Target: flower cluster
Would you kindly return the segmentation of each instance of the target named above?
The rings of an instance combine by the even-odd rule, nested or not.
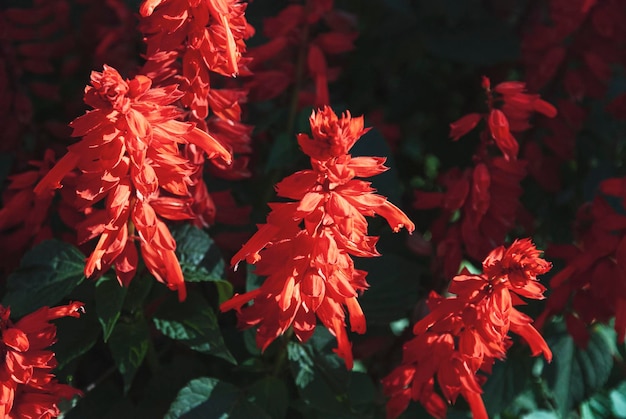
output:
[[[174,87],[151,88],[151,80],[143,75],[130,80],[123,80],[115,69],[105,66],[103,72],[92,72],[91,85],[85,89],[85,102],[94,109],[71,122],[74,137],[83,137],[81,141],[68,147],[68,151],[34,188],[36,194],[43,194],[51,188],[58,187],[60,181],[76,167],[80,172],[76,181],[76,204],[89,214],[87,219],[77,227],[81,242],[100,236],[96,247],[87,260],[85,271],[87,277],[107,271],[113,265],[120,283],[128,285],[137,268],[138,256],[135,242],[139,241],[142,255],[148,269],[156,278],[178,292],[181,299],[185,298],[185,288],[182,273],[174,252],[176,244],[162,218],[173,220],[193,219],[194,215],[190,208],[193,201],[188,189],[195,168],[182,154],[178,144],[193,144],[206,152],[209,158],[217,158],[228,164],[232,156],[213,137],[189,123],[177,121],[181,111],[169,105],[183,95]],[[105,209],[96,209],[93,204],[105,200]]]
[[[338,78],[339,68],[329,67],[329,56],[335,56],[350,51],[354,48],[353,42],[357,36],[353,19],[347,14],[334,10],[333,0],[306,0],[305,4],[290,4],[276,16],[265,20],[263,34],[268,38],[268,42],[249,51],[253,60],[249,67],[255,72],[253,80],[249,83],[252,98],[256,100],[267,100],[278,96],[290,86],[295,84],[299,94],[298,103],[302,106],[312,105],[319,107],[330,104],[328,82]],[[313,81],[314,89],[309,89],[301,73],[305,70],[309,79]],[[330,31],[320,31],[323,23]]]
[[[606,323],[615,318],[614,326],[619,342],[623,342],[626,337],[626,242],[626,216],[617,212],[607,201],[606,197],[597,196],[594,200],[579,209],[575,226],[576,243],[571,245],[552,245],[547,251],[550,257],[564,259],[567,265],[550,280],[551,293],[543,313],[537,320],[540,324],[553,315],[564,314],[568,330],[579,346],[586,347],[590,337],[588,327],[596,323]],[[626,196],[626,178],[614,178],[603,181],[599,189],[607,196],[621,198],[623,206]]]
[[[545,289],[537,280],[537,276],[547,272],[552,266],[540,257],[540,253],[528,238],[516,241],[507,248],[502,246],[493,250],[483,262],[483,273],[479,275],[462,274],[455,277],[450,284],[449,291],[457,296],[444,298],[432,291],[428,301],[430,313],[414,325],[413,332],[416,336],[404,345],[402,364],[383,380],[385,394],[391,397],[387,405],[388,417],[395,418],[405,410],[411,400],[419,401],[433,417],[446,417],[446,403],[454,403],[459,395],[466,399],[475,418],[488,418],[481,396],[481,386],[496,359],[504,359],[510,343],[509,331],[521,336],[529,345],[534,356],[542,353],[549,362],[553,355],[540,334],[532,325],[532,319],[514,307],[525,303],[520,297],[542,300]],[[435,379],[442,396],[435,391]]]
[[[534,141],[528,143],[524,151],[525,158],[534,163],[529,166],[529,171],[539,184],[551,191],[559,191],[561,183],[559,169],[563,162],[570,160],[574,157],[577,134],[581,132],[588,113],[584,99],[601,97],[606,93],[611,77],[612,67],[623,62],[623,40],[626,35],[622,23],[626,17],[626,5],[618,0],[597,1],[593,0],[552,0],[548,2],[537,2],[528,14],[529,18],[522,42],[522,53],[525,75],[530,89],[538,90],[548,86],[560,97],[558,104],[559,116],[549,121],[544,120],[540,126],[551,133],[540,141],[545,147]],[[626,115],[626,95],[619,95],[607,108],[615,115]]]
[[[382,196],[375,194],[369,183],[355,178],[372,176],[385,172],[384,158],[372,157],[352,157],[348,151],[367,130],[363,126],[363,117],[353,118],[348,112],[339,118],[328,106],[310,116],[312,138],[305,134],[298,134],[298,142],[304,153],[310,157],[312,169],[298,172],[282,180],[276,187],[279,196],[295,200],[297,202],[273,203],[267,221],[230,261],[235,265],[245,258],[250,263],[256,264],[256,273],[268,277],[260,288],[232,298],[221,306],[222,311],[236,309],[239,313],[239,322],[242,327],[257,326],[257,344],[264,349],[292,325],[297,338],[304,342],[312,335],[318,318],[337,338],[338,346],[337,352],[345,361],[348,368],[352,367],[352,350],[346,334],[345,309],[349,314],[351,330],[364,334],[366,327],[365,318],[357,300],[358,294],[367,288],[366,272],[356,269],[350,256],[371,257],[380,255],[374,246],[379,238],[367,235],[368,224],[365,216],[382,215],[396,232],[404,227],[411,233],[415,227],[404,213]],[[253,305],[243,307],[251,299]]]
[[[502,244],[507,234],[514,225],[520,205],[519,198],[522,192],[520,182],[525,177],[527,162],[518,158],[519,144],[513,133],[523,132],[530,128],[529,119],[534,112],[550,117],[556,116],[556,109],[537,95],[527,93],[523,82],[503,82],[491,89],[490,81],[485,77],[482,84],[486,91],[488,110],[487,114],[471,113],[450,124],[450,135],[455,141],[476,127],[481,120],[485,120],[486,126],[480,135],[481,142],[473,157],[474,167],[463,170],[455,167],[440,176],[439,183],[445,188],[445,192],[432,192],[416,191],[414,206],[419,209],[440,208],[444,211],[431,227],[432,239],[436,247],[434,269],[448,279],[455,275],[464,254],[481,261],[494,247]],[[449,221],[455,212],[461,210],[460,223],[449,225]],[[503,156],[493,152],[494,144]]]
[[[38,195],[32,190],[37,182],[48,172],[55,162],[53,150],[47,150],[42,161],[34,161],[28,162],[37,169],[31,170],[9,176],[10,182],[2,197],[3,206],[0,210],[0,249],[5,256],[0,264],[4,268],[14,268],[24,252],[31,246],[41,241],[52,237],[52,232],[46,223],[49,210],[53,200],[53,193]]]
[[[241,122],[241,104],[247,101],[248,90],[237,86],[220,87],[220,79],[250,74],[247,68],[250,59],[243,56],[246,50],[245,40],[255,33],[244,17],[247,3],[237,0],[203,0],[199,1],[181,0],[144,0],[140,7],[141,20],[139,25],[146,43],[146,61],[140,72],[151,78],[157,87],[176,85],[183,94],[179,102],[186,110],[184,117],[212,136],[233,155],[233,163],[227,165],[215,159],[209,168],[213,174],[226,179],[240,179],[249,176],[247,154],[251,153],[251,137],[252,127]],[[215,221],[215,207],[203,177],[205,159],[201,150],[194,145],[184,146],[187,159],[197,167],[192,176],[193,184],[189,187],[194,203],[191,208],[196,215],[195,225],[206,227]]]
[[[81,312],[85,312],[81,302],[74,302],[68,305],[50,308],[43,307],[13,323],[10,319],[10,309],[0,306],[0,331],[1,337],[0,346],[2,350],[3,362],[0,372],[0,418],[51,418],[61,415],[57,404],[63,399],[71,399],[78,395],[82,395],[80,391],[68,385],[58,383],[51,371],[57,366],[54,353],[48,348],[55,343],[56,327],[49,321],[63,317],[79,317]]]

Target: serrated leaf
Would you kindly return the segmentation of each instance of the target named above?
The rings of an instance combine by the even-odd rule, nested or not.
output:
[[[137,318],[131,322],[127,323],[120,320],[115,326],[109,338],[108,345],[118,370],[121,374],[123,379],[125,393],[129,390],[135,375],[142,363],[147,353],[149,345],[149,330],[143,318]]]
[[[84,255],[75,247],[67,243],[55,239],[45,241],[37,245],[25,254],[19,266],[7,279],[7,292],[2,301],[2,305],[11,307],[12,314],[19,317],[34,311],[42,306],[53,306],[69,295],[84,279]]]
[[[192,226],[187,226],[188,228],[177,232],[177,235],[184,234],[184,237],[177,239],[177,252],[186,281],[191,282],[220,281],[224,282],[225,263],[218,248],[208,234],[203,231]]]
[[[186,282],[214,282],[216,286],[220,303],[232,297],[233,293],[233,288],[231,283],[224,279],[224,274],[226,265],[219,250],[209,235],[204,231],[192,225],[185,224],[176,227],[172,229],[172,235],[176,241],[177,245],[176,253]]]
[[[622,382],[622,383],[610,392],[609,396],[611,404],[611,409],[612,413],[615,417],[622,418],[626,418],[626,382]]]
[[[180,390],[164,419],[174,419],[183,418],[188,419],[223,418],[238,419],[261,418],[270,418],[260,408],[244,398],[240,390],[232,384],[209,377],[202,377],[190,381],[185,387]]]
[[[103,340],[107,342],[120,315],[123,305],[127,290],[126,288],[120,285],[116,279],[108,277],[102,277],[96,282],[95,297],[95,302],[98,319],[103,331]]]
[[[581,419],[607,418],[612,417],[611,410],[611,401],[605,392],[598,392],[588,399],[581,403],[580,408],[580,415]]]
[[[157,329],[166,336],[179,341],[199,352],[220,357],[234,364],[236,361],[225,344],[214,311],[205,299],[198,294],[190,290],[185,302],[179,302],[174,296],[170,296],[159,308],[152,319]]]
[[[590,396],[607,382],[613,365],[613,358],[611,344],[607,342],[605,334],[597,330],[593,330],[586,350],[576,346],[571,336],[563,329],[562,325],[558,325],[559,331],[555,334],[549,337],[548,342],[554,355],[553,363],[546,366],[544,371],[560,413],[564,416],[581,401]]]
[[[507,407],[517,396],[523,392],[529,381],[529,372],[531,368],[531,360],[525,353],[524,356],[509,356],[504,362],[496,362],[491,373],[487,378],[487,382],[483,386],[483,400],[491,418]]]
[[[288,408],[289,400],[288,389],[283,381],[273,376],[269,376],[255,382],[248,390],[249,401],[253,402],[267,413],[272,419],[281,419],[285,417]]]
[[[290,342],[287,348],[291,367],[302,401],[298,408],[307,417],[322,417],[355,418],[372,413],[376,408],[374,404],[375,388],[369,377],[362,373],[348,371],[343,360],[333,353],[324,332],[320,333],[316,343],[312,338],[305,344]]]
[[[314,364],[311,354],[308,351],[305,346],[290,341],[287,346],[287,350],[288,358],[291,362],[292,369],[294,373],[295,381],[296,385],[301,388],[305,387],[313,380],[314,372],[313,368]]]

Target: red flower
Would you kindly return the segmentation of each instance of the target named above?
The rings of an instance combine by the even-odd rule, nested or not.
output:
[[[61,413],[57,405],[62,399],[70,399],[83,393],[67,385],[58,383],[51,372],[56,366],[55,354],[47,348],[55,343],[56,327],[49,321],[62,317],[79,317],[81,312],[84,312],[83,303],[73,301],[70,305],[51,308],[45,307],[25,316],[16,323],[11,322],[9,308],[0,307],[0,330],[2,337],[0,345],[5,360],[0,370],[0,418],[55,418]]]
[[[114,68],[105,66],[103,73],[92,72],[92,85],[85,89],[85,102],[95,109],[76,119],[70,124],[74,129],[73,136],[84,137],[81,141],[68,147],[68,152],[36,186],[35,192],[39,194],[57,186],[69,171],[78,168],[80,173],[75,181],[77,185],[77,202],[85,208],[105,199],[105,210],[94,209],[85,221],[78,226],[79,237],[84,241],[100,237],[95,249],[89,257],[85,267],[86,276],[103,272],[114,265],[119,282],[127,286],[134,275],[138,259],[135,241],[139,241],[142,255],[149,271],[159,280],[178,292],[181,299],[185,298],[185,289],[182,273],[174,252],[176,245],[167,227],[160,218],[179,220],[194,218],[189,187],[192,183],[193,165],[180,153],[179,144],[191,144],[205,151],[211,159],[220,159],[227,165],[232,157],[213,137],[189,123],[177,121],[181,113],[174,107],[169,105],[182,96],[173,86],[162,88],[151,88],[151,80],[144,76],[124,81]]]
[[[42,161],[32,161],[28,162],[37,169],[9,176],[10,182],[2,197],[4,205],[0,210],[0,247],[4,256],[0,263],[3,267],[12,268],[19,260],[28,247],[52,236],[52,232],[47,224],[48,215],[53,199],[53,193],[38,195],[33,192],[34,186],[50,169],[54,164],[54,151],[47,149]]]
[[[611,318],[615,318],[614,328],[620,343],[626,338],[626,272],[626,217],[618,213],[602,196],[597,196],[594,201],[581,207],[578,212],[575,227],[576,240],[574,245],[553,246],[547,250],[552,257],[564,259],[566,263],[565,267],[552,278],[550,285],[552,291],[538,322],[544,322],[551,316],[557,314],[565,314],[568,329],[578,345],[586,347],[589,337],[587,327],[595,324],[608,322]],[[626,181],[622,179],[607,179],[601,183],[600,190],[607,195],[626,200]]]
[[[242,327],[257,326],[257,344],[264,349],[292,325],[298,340],[305,341],[313,334],[317,318],[336,336],[338,343],[337,353],[344,359],[348,368],[352,367],[352,353],[345,329],[345,309],[349,313],[351,330],[360,333],[365,333],[365,318],[356,297],[368,287],[365,277],[366,272],[355,269],[350,255],[371,257],[379,255],[375,247],[377,237],[368,236],[365,216],[382,215],[396,232],[404,226],[411,233],[415,226],[401,211],[382,196],[375,194],[369,183],[354,178],[372,176],[386,171],[383,158],[369,157],[351,157],[347,152],[367,129],[363,129],[363,117],[353,118],[347,113],[338,118],[330,108],[326,107],[311,116],[310,121],[313,138],[303,134],[298,135],[298,141],[305,153],[311,157],[312,170],[303,170],[283,179],[276,187],[279,196],[296,200],[297,202],[269,204],[272,209],[266,221],[234,257],[230,262],[235,265],[245,258],[249,263],[257,263],[256,273],[267,277],[261,288],[233,298],[220,306],[222,311],[236,309],[239,313],[239,322]],[[253,305],[243,307],[250,300],[254,301]]]
[[[265,19],[263,33],[270,40],[265,44],[251,49],[250,55],[253,59],[250,66],[254,73],[254,78],[248,85],[251,91],[251,97],[255,100],[267,100],[277,96],[285,91],[289,85],[296,84],[300,91],[299,106],[313,105],[319,107],[329,105],[328,83],[335,80],[339,73],[339,69],[332,66],[332,57],[355,49],[353,43],[357,36],[354,19],[346,13],[333,10],[333,0],[325,1],[307,0],[305,4],[290,4],[276,16]],[[323,23],[323,32],[318,29]],[[306,75],[300,74],[306,69]]]
[[[452,281],[449,290],[455,297],[443,298],[432,291],[427,303],[431,312],[414,326],[415,338],[404,345],[402,364],[383,380],[385,394],[391,397],[387,407],[388,417],[395,418],[405,410],[410,400],[420,401],[432,416],[444,418],[446,410],[443,398],[449,403],[454,403],[459,394],[468,401],[474,418],[488,418],[481,396],[481,386],[495,359],[504,359],[511,342],[508,336],[509,330],[519,335],[530,345],[533,355],[543,354],[551,362],[552,353],[539,333],[531,324],[533,320],[513,307],[525,303],[519,296],[542,300],[544,288],[535,277],[550,270],[550,264],[540,257],[540,253],[529,240],[515,241],[509,248],[500,247],[492,251],[483,263],[484,272],[480,275],[458,275]],[[434,390],[435,376],[443,399]]]

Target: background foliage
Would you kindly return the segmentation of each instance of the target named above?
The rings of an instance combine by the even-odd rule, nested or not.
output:
[[[366,125],[375,127],[353,148],[353,155],[386,156],[391,170],[373,179],[374,188],[406,211],[417,227],[412,248],[405,233],[394,236],[379,218],[372,221],[371,234],[380,236],[380,258],[357,260],[357,268],[368,271],[369,290],[359,299],[368,322],[367,334],[350,336],[356,361],[351,372],[333,352],[334,336],[319,326],[310,340],[302,345],[288,332],[262,352],[256,347],[253,330],[238,330],[235,312],[219,313],[219,305],[235,293],[255,289],[262,281],[249,266],[234,273],[227,263],[233,252],[224,237],[249,237],[268,214],[267,202],[276,200],[273,186],[284,177],[307,166],[294,134],[307,131],[311,107],[294,108],[292,93],[245,105],[245,122],[255,126],[249,179],[230,181],[206,175],[212,193],[231,189],[238,207],[248,207],[250,217],[237,224],[218,223],[203,229],[181,222],[171,223],[178,258],[188,287],[188,298],[182,303],[142,265],[128,288],[121,288],[111,272],[96,279],[86,279],[83,272],[86,249],[69,244],[59,214],[49,213],[53,233],[18,256],[8,238],[0,243],[9,250],[3,257],[2,303],[18,318],[39,308],[76,300],[85,302],[86,313],[79,319],[59,319],[55,351],[58,364],[56,376],[85,392],[83,397],[64,404],[65,418],[329,418],[377,418],[385,416],[385,401],[380,382],[400,361],[403,343],[411,337],[411,325],[426,314],[425,301],[430,290],[444,291],[441,278],[431,273],[431,255],[413,250],[429,241],[430,228],[438,211],[412,209],[414,189],[438,191],[437,177],[451,167],[470,168],[472,153],[479,140],[475,132],[457,143],[449,140],[449,124],[466,113],[486,111],[480,76],[487,75],[495,82],[526,79],[522,43],[529,26],[529,14],[539,6],[533,0],[444,0],[335,0],[335,8],[353,16],[358,33],[354,50],[332,58],[341,73],[330,85],[330,100],[335,110],[350,109],[353,115],[365,115]],[[483,398],[490,416],[504,418],[570,418],[626,417],[626,347],[616,339],[612,322],[591,324],[588,346],[580,348],[566,329],[564,317],[558,314],[546,322],[542,331],[555,356],[552,364],[530,356],[526,345],[515,343],[504,362],[497,362],[484,386]],[[54,57],[52,74],[21,73],[17,90],[31,97],[32,110],[14,109],[3,110],[0,121],[15,117],[28,122],[15,143],[6,134],[0,154],[0,180],[6,189],[9,174],[26,171],[30,159],[41,159],[46,147],[61,152],[71,142],[63,125],[82,113],[81,97],[91,69],[112,61],[91,55],[96,39],[80,37],[95,21],[100,31],[123,32],[112,58],[134,57],[135,62],[115,63],[119,70],[136,66],[143,48],[139,33],[128,33],[125,22],[109,10],[97,17],[87,0],[70,1],[68,32],[58,31],[54,39],[74,38],[76,47]],[[578,209],[598,195],[601,180],[624,175],[625,124],[604,109],[610,101],[626,91],[623,61],[611,63],[611,76],[603,95],[578,101],[587,114],[575,139],[572,156],[558,162],[559,188],[546,188],[531,176],[523,181],[522,201],[529,214],[531,229],[519,224],[506,238],[530,235],[539,248],[545,249],[551,244],[569,244],[575,239],[572,229]],[[264,19],[276,15],[287,3],[279,0],[257,0],[249,3],[246,17],[258,33],[247,42],[252,47],[265,43],[262,29]],[[554,104],[563,97],[558,76],[542,90],[542,97]],[[32,83],[53,83],[60,91],[55,99],[36,97]],[[461,398],[449,412],[451,418],[469,416],[465,402]],[[429,417],[419,404],[413,403],[401,417]],[[6,57],[19,41],[0,37]],[[541,279],[545,286],[564,263],[555,257],[553,272]],[[523,309],[534,317],[543,311],[543,301]],[[131,27],[140,2],[128,0]],[[8,1],[0,9],[25,8],[24,2]],[[463,266],[475,270],[481,261],[464,259]],[[59,76],[72,65],[72,77]],[[615,202],[616,211],[625,214],[620,201]]]

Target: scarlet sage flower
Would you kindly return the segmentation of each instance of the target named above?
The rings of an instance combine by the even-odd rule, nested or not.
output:
[[[291,199],[296,202],[273,203],[267,220],[230,261],[235,267],[243,258],[256,266],[256,273],[267,277],[261,288],[234,297],[220,306],[222,311],[237,309],[240,327],[257,327],[257,344],[264,349],[291,326],[299,340],[304,342],[313,334],[318,318],[338,340],[336,351],[345,361],[348,368],[352,367],[352,352],[346,331],[345,310],[349,313],[351,330],[363,334],[366,328],[365,318],[357,300],[358,295],[367,288],[366,272],[356,269],[350,256],[371,257],[379,255],[375,247],[378,238],[367,235],[367,216],[382,215],[396,232],[404,227],[411,233],[415,227],[403,212],[380,195],[375,194],[369,183],[355,178],[372,176],[385,172],[384,157],[352,157],[348,151],[368,129],[363,129],[363,117],[353,118],[348,112],[339,118],[330,108],[326,107],[310,115],[311,137],[305,134],[298,134],[298,143],[311,160],[312,169],[300,171],[282,180],[276,187],[278,196]],[[253,305],[243,306],[252,299]]]
[[[450,124],[450,135],[455,142],[473,129],[483,120],[487,123],[480,135],[481,142],[473,156],[474,167],[461,171],[456,168],[440,175],[438,182],[445,190],[433,192],[416,191],[414,206],[419,209],[441,208],[442,212],[432,225],[431,230],[435,256],[433,270],[441,275],[446,282],[458,272],[459,265],[464,254],[478,261],[486,257],[493,247],[503,243],[507,234],[515,225],[520,207],[519,198],[522,192],[520,183],[526,175],[528,162],[518,158],[520,146],[513,133],[523,132],[531,127],[529,119],[535,112],[553,118],[556,114],[556,109],[537,94],[527,93],[525,83],[512,81],[500,83],[492,89],[490,79],[483,77],[482,85],[487,95],[487,114],[471,113]],[[459,225],[449,222],[458,210],[460,214]]]
[[[2,197],[3,206],[0,210],[0,249],[4,254],[0,266],[11,269],[19,260],[28,247],[41,241],[52,237],[52,233],[46,222],[53,199],[53,193],[38,195],[34,193],[33,189],[36,184],[50,169],[55,164],[54,152],[48,148],[45,153],[42,161],[29,161],[30,165],[35,167],[35,169],[9,176],[10,182]]]
[[[278,96],[294,83],[299,90],[299,106],[313,105],[317,107],[329,105],[328,83],[336,79],[340,69],[332,66],[332,59],[336,56],[354,49],[353,43],[358,35],[354,17],[334,9],[333,1],[306,0],[305,4],[290,4],[275,16],[264,20],[263,33],[270,41],[250,50],[250,55],[253,59],[250,66],[254,73],[254,77],[250,83],[251,97],[255,100],[267,100]]]
[[[519,144],[511,132],[523,132],[531,127],[528,121],[532,113],[540,113],[551,118],[557,115],[556,107],[541,99],[539,95],[526,93],[526,83],[513,81],[500,83],[492,91],[490,81],[487,77],[483,77],[483,86],[487,95],[487,103],[489,110],[487,116],[476,113],[469,114],[450,124],[450,135],[455,141],[466,134],[476,126],[483,117],[487,122],[490,136],[507,160],[518,158]]]
[[[483,275],[462,274],[455,277],[450,285],[449,291],[457,296],[444,298],[432,291],[427,303],[431,312],[414,326],[413,331],[416,337],[404,345],[402,364],[383,380],[385,394],[391,397],[387,405],[387,417],[394,418],[399,416],[412,400],[421,402],[430,414],[438,418],[446,417],[446,403],[454,403],[459,395],[467,400],[474,418],[488,418],[481,396],[481,387],[495,359],[504,359],[511,342],[508,335],[510,331],[523,338],[529,345],[533,356],[542,354],[551,362],[552,354],[543,338],[533,326],[531,318],[516,310],[514,306],[525,304],[521,297],[542,300],[545,289],[537,280],[537,276],[547,272],[552,265],[540,257],[540,253],[529,239],[515,241],[509,248],[499,247],[491,252],[483,263]],[[441,394],[435,391],[435,380]]]
[[[551,292],[544,311],[537,321],[542,323],[554,315],[565,315],[566,323],[569,332],[579,346],[586,347],[590,336],[588,328],[597,323],[608,323],[613,317],[618,342],[623,342],[626,337],[626,288],[624,267],[626,263],[626,217],[618,212],[604,197],[598,195],[593,201],[582,206],[577,213],[574,233],[576,237],[575,243],[568,245],[553,246],[547,249],[551,257],[565,260],[566,266],[555,275],[550,282]],[[614,178],[603,181],[600,185],[600,190],[606,195],[622,199],[622,206],[626,197],[626,178]]]
[[[83,393],[68,385],[58,383],[52,372],[56,365],[55,354],[48,348],[56,342],[56,326],[49,321],[63,317],[79,317],[84,310],[83,303],[74,302],[68,305],[50,308],[45,306],[14,323],[10,319],[10,309],[0,306],[0,326],[3,363],[0,369],[0,417],[9,419],[28,418],[55,418],[61,414],[57,404],[63,399],[68,400]]]
[[[156,278],[178,292],[180,300],[185,298],[185,288],[181,269],[174,253],[176,244],[162,218],[173,220],[193,219],[189,189],[194,168],[181,152],[180,145],[191,144],[205,151],[210,159],[220,159],[227,165],[231,160],[230,154],[213,137],[189,123],[175,120],[182,115],[176,107],[168,106],[182,96],[175,86],[151,89],[151,80],[143,75],[124,81],[115,69],[105,66],[102,73],[92,71],[91,84],[85,90],[85,102],[95,109],[72,121],[73,137],[83,137],[81,141],[68,147],[68,151],[35,187],[36,194],[42,194],[51,188],[56,188],[67,174],[75,168],[80,172],[75,181],[77,203],[86,208],[104,199],[105,209],[93,209],[85,221],[76,227],[82,242],[99,237],[98,243],[88,259],[85,268],[86,277],[99,274],[114,266],[120,284],[128,285],[136,271],[138,256],[135,242],[139,242],[142,255],[148,269]]]
[[[245,40],[253,35],[255,29],[246,21],[245,12],[248,3],[240,0],[144,0],[140,7],[140,28],[146,44],[146,62],[140,73],[152,78],[156,87],[177,85],[182,94],[179,101],[185,109],[184,118],[197,124],[197,127],[208,133],[234,156],[233,164],[225,164],[218,159],[213,159],[207,168],[212,174],[225,179],[242,179],[250,176],[247,154],[251,153],[251,135],[254,128],[241,122],[241,104],[247,102],[248,90],[235,83],[232,79],[239,75],[251,75],[247,67],[251,59],[243,55],[246,51]],[[193,165],[189,190],[192,200],[190,208],[195,216],[195,225],[208,226],[215,221],[215,208],[203,178],[205,171],[205,161],[202,150],[192,145],[185,147],[185,156]]]

